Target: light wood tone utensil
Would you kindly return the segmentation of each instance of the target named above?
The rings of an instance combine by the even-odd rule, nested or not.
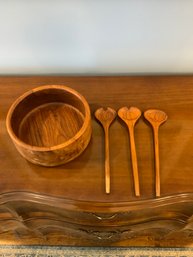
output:
[[[167,119],[168,118],[165,112],[161,111],[162,110],[151,109],[144,112],[144,116],[149,122],[152,125],[154,137],[154,142],[155,160],[155,168],[156,176],[155,180],[156,192],[156,196],[159,197],[160,195],[160,170],[159,151],[159,138],[158,136],[159,126],[164,123]]]
[[[118,115],[126,124],[128,128],[130,139],[131,156],[133,173],[134,182],[135,194],[136,196],[140,196],[140,195],[139,176],[138,171],[137,157],[136,150],[134,135],[134,127],[137,121],[140,117],[141,116],[141,112],[138,108],[134,107],[126,108],[128,107],[124,107],[120,109],[119,108]]]
[[[95,115],[96,119],[100,122],[103,127],[105,135],[105,191],[108,195],[110,192],[110,167],[109,148],[109,128],[116,116],[116,111],[109,107],[105,108],[98,108],[100,109],[96,110]]]

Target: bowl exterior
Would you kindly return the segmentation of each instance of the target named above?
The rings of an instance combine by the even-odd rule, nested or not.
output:
[[[51,167],[54,166],[58,166],[66,163],[76,158],[77,157],[85,150],[89,143],[91,138],[92,131],[91,124],[91,120],[90,120],[88,125],[83,134],[77,139],[67,146],[58,148],[57,150],[40,151],[29,149],[17,144],[17,142],[14,142],[15,146],[20,154],[27,160],[32,163],[43,166]]]
[[[88,144],[91,138],[92,131],[91,124],[91,117],[89,105],[84,97],[74,90],[68,87],[61,85],[50,85],[48,86],[42,86],[29,91],[15,101],[8,112],[6,122],[7,130],[16,148],[21,155],[27,160],[32,163],[44,166],[48,166],[48,167],[61,165],[70,161],[74,159],[78,156],[84,151]],[[60,145],[52,147],[37,147],[26,144],[19,139],[14,133],[12,128],[11,121],[12,115],[18,103],[29,95],[35,92],[40,91],[45,89],[58,89],[65,90],[76,97],[80,102],[81,100],[85,108],[85,119],[82,127],[78,133],[72,138]]]

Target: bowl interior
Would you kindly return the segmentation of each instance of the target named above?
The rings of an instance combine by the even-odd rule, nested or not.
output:
[[[72,138],[76,135],[83,125],[85,116],[85,109],[84,105],[81,100],[78,96],[71,93],[62,89],[56,88],[50,88],[36,91],[28,95],[19,102],[16,106],[12,114],[11,119],[11,126],[16,136],[21,140],[27,144],[32,146],[43,147],[50,147],[59,145],[67,141]]]

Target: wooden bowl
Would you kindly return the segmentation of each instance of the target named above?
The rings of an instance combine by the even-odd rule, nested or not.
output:
[[[50,85],[46,86],[42,86],[29,91],[17,99],[12,105],[7,115],[6,124],[8,133],[20,154],[29,161],[35,164],[46,166],[55,166],[63,164],[72,160],[82,153],[89,143],[91,136],[91,118],[89,106],[84,97],[74,90],[65,86],[59,85]]]

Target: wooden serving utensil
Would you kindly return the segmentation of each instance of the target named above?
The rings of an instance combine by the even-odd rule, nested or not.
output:
[[[140,191],[139,180],[138,169],[137,158],[135,142],[134,137],[134,127],[137,121],[140,117],[141,116],[141,112],[138,108],[134,107],[126,108],[128,107],[122,107],[118,112],[118,116],[125,122],[128,128],[130,139],[131,156],[133,173],[134,182],[135,194],[136,196],[140,196]]]
[[[109,128],[116,116],[116,111],[109,107],[105,108],[100,108],[96,110],[95,115],[96,119],[100,122],[103,127],[105,135],[105,191],[108,195],[110,192],[110,167],[109,148]]]
[[[156,197],[159,197],[160,195],[160,171],[159,152],[159,138],[158,136],[159,126],[164,123],[167,119],[168,118],[165,112],[161,111],[162,110],[151,109],[144,112],[144,117],[148,120],[151,125],[153,129],[154,138],[154,142],[155,160],[155,168],[156,176],[155,180],[156,193]]]

